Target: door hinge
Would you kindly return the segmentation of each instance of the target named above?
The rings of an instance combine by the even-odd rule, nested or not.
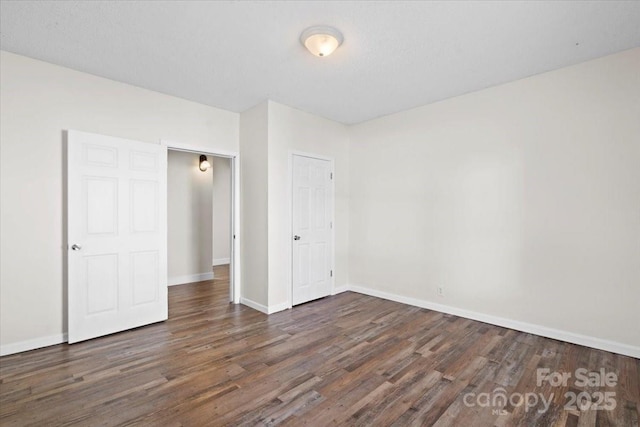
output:
[[[333,270],[330,270],[330,277],[333,277]]]
[[[331,171],[330,175],[330,179],[333,180],[333,174]]]
[[[333,229],[333,223],[331,220],[330,225],[330,229]]]

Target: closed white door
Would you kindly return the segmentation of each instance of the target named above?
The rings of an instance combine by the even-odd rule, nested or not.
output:
[[[292,305],[299,304],[330,295],[332,288],[332,251],[333,247],[332,236],[332,221],[333,199],[331,162],[304,156],[293,155],[292,181],[293,185],[292,205],[293,231],[292,242],[293,246],[292,273],[293,280],[292,299]]]
[[[167,289],[166,214],[166,175],[167,155],[166,148],[160,145],[76,131],[69,131],[67,148],[68,246],[68,342],[72,343],[160,321],[166,320],[168,313]]]

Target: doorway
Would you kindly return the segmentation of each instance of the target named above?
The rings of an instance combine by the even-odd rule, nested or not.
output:
[[[171,142],[163,141],[168,150],[167,187],[168,237],[168,265],[167,270],[169,286],[222,278],[227,275],[229,283],[228,297],[230,302],[239,304],[240,294],[239,270],[238,189],[238,164],[239,156],[235,153],[218,152],[208,149]]]

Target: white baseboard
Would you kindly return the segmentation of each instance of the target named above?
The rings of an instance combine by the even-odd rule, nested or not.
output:
[[[349,290],[355,292],[401,303],[450,314],[495,325],[563,341],[616,353],[640,359],[640,347],[583,335],[538,325],[467,310],[410,297],[393,294],[359,285],[351,285],[334,289],[334,294]],[[0,356],[13,354],[67,342],[67,334],[63,333],[4,345],[0,345]],[[288,303],[283,303],[269,307],[245,298],[241,298],[240,303],[266,314],[270,314],[288,309]],[[184,277],[199,277],[203,275],[181,276]],[[207,277],[191,281],[208,280]]]
[[[271,314],[288,309],[289,307],[288,303],[283,303],[275,305],[268,306],[268,307],[264,305],[243,297],[240,298],[240,303],[261,312],[265,314]]]
[[[240,298],[240,303],[254,309],[263,313],[268,314],[268,307],[264,305],[243,297]]]
[[[212,262],[212,266],[214,266],[225,265],[230,264],[230,258],[222,258],[218,259],[214,259]]]
[[[290,308],[288,302],[284,302],[286,303],[282,303],[274,305],[270,305],[268,308],[268,313],[266,314],[271,314],[289,309]]]
[[[8,355],[27,351],[59,344],[67,342],[67,333],[58,334],[19,342],[3,345],[0,346],[0,356]]]
[[[547,327],[486,314],[414,298],[393,294],[359,285],[348,285],[349,290],[363,294],[441,312],[450,314],[499,326],[567,342],[637,358],[640,358],[640,347],[579,334]]]
[[[207,280],[212,280],[214,277],[213,272],[206,272],[208,273],[203,273],[190,275],[170,277],[168,279],[168,286],[172,286],[184,284],[188,283],[192,283]]]
[[[343,285],[345,286],[335,287],[334,286],[333,291],[331,295],[336,295],[340,293],[345,292],[350,290],[350,287],[347,285]]]

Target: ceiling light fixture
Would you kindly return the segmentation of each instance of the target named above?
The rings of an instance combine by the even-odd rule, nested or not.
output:
[[[314,55],[320,57],[324,57],[329,55],[335,51],[342,43],[344,39],[342,33],[333,27],[327,26],[313,26],[303,31],[300,37],[301,43]]]
[[[200,155],[199,160],[199,168],[202,172],[206,172],[211,166],[210,163],[209,163],[206,155]]]

